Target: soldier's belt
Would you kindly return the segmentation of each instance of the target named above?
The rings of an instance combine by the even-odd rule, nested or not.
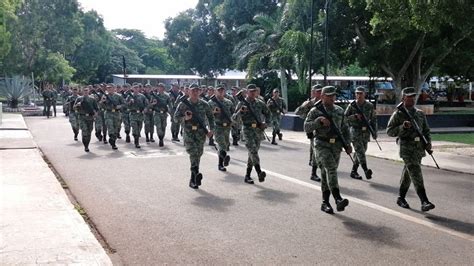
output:
[[[111,112],[113,113],[116,112],[121,112],[119,110],[115,109],[111,109],[106,111]]]
[[[228,123],[216,123],[217,126],[226,127],[228,127],[232,124]]]
[[[191,130],[195,131],[198,130],[198,125],[196,125],[192,124],[191,126]]]
[[[138,110],[134,110],[131,112],[138,113],[142,113],[142,111]]]
[[[247,127],[253,128],[257,128],[257,122],[252,122],[254,123],[243,123],[244,126]]]
[[[363,127],[353,127],[354,129],[362,131],[366,131],[369,129],[365,126],[361,126]]]
[[[337,142],[337,138],[336,136],[332,137],[325,138],[323,137],[317,137],[316,135],[316,140],[317,140],[325,142],[332,144],[335,144]]]
[[[407,142],[420,142],[420,137],[410,138],[405,137],[403,138],[398,138],[402,141]]]
[[[88,116],[92,116],[95,114],[91,113],[89,114],[80,114],[83,116],[90,117]]]

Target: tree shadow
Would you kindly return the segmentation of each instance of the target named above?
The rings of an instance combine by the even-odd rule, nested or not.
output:
[[[197,197],[193,200],[192,204],[199,207],[219,212],[226,212],[230,209],[228,208],[236,203],[234,199],[226,198],[222,198],[215,195],[209,193],[201,189],[199,189],[195,191],[201,195]]]
[[[272,204],[276,204],[280,203],[287,204],[294,204],[296,203],[292,200],[297,197],[298,197],[298,194],[294,193],[279,191],[280,190],[271,189],[257,184],[253,185],[261,190],[257,192],[255,197],[259,199],[264,200]],[[258,182],[257,177],[254,182]]]
[[[474,236],[474,223],[471,223],[457,220],[432,214],[431,214],[414,209],[409,209],[414,212],[425,216],[425,218],[432,222],[436,224],[453,230],[456,231]]]
[[[405,248],[397,239],[399,238],[399,233],[392,228],[385,226],[378,226],[374,225],[346,216],[340,214],[334,215],[334,216],[342,220],[343,224],[348,231],[348,235],[353,238],[375,242],[375,245],[386,245],[391,247],[400,248],[400,249]]]

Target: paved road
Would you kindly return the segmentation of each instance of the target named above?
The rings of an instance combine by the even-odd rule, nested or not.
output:
[[[219,264],[224,263],[297,264],[440,264],[465,265],[474,262],[473,248],[474,236],[473,175],[455,173],[423,167],[428,195],[437,208],[425,215],[419,211],[420,204],[414,191],[410,190],[407,198],[413,210],[400,209],[395,203],[402,164],[396,162],[373,158],[368,159],[376,176],[370,181],[357,181],[348,177],[351,164],[347,156],[343,155],[339,172],[341,192],[351,200],[345,212],[330,215],[320,212],[321,195],[318,184],[309,180],[308,145],[283,140],[277,147],[265,142],[261,149],[262,167],[268,171],[267,182],[251,185],[242,182],[245,171],[246,149],[240,146],[231,150],[232,161],[226,173],[217,171],[217,158],[212,147],[207,146],[201,164],[201,171],[204,175],[203,186],[198,190],[192,190],[187,186],[189,175],[189,160],[181,144],[170,143],[168,133],[164,149],[155,144],[143,144],[141,150],[134,149],[132,144],[118,141],[119,151],[112,151],[109,146],[93,140],[90,154],[84,153],[81,144],[73,141],[68,121],[61,116],[50,120],[40,117],[25,119],[36,142],[69,186],[75,196],[124,264]]]

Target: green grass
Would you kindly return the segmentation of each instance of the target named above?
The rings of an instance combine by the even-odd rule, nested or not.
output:
[[[432,134],[431,136],[433,141],[446,141],[462,143],[474,145],[474,133],[455,133],[451,134]]]

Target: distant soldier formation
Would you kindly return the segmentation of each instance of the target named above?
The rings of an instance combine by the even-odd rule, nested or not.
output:
[[[123,85],[105,84],[68,89],[62,94],[64,112],[68,117],[76,142],[80,131],[85,153],[90,151],[89,146],[93,129],[98,141],[109,144],[114,151],[118,149],[117,140],[122,138],[120,133],[123,124],[126,144],[133,140],[135,148],[140,149],[140,140],[143,129],[146,142],[155,142],[155,132],[158,139],[158,146],[163,148],[167,125],[168,115],[171,119],[171,141],[180,142],[181,135],[190,160],[190,175],[189,186],[196,190],[202,185],[203,175],[200,170],[200,162],[207,139],[217,152],[217,170],[225,172],[231,160],[230,145],[238,146],[243,141],[248,151],[247,166],[243,181],[249,184],[254,184],[251,171],[255,170],[259,182],[265,182],[266,172],[262,170],[259,151],[262,140],[267,140],[275,146],[284,138],[279,125],[288,108],[278,89],[274,89],[266,102],[260,94],[260,89],[254,84],[250,84],[244,89],[232,87],[228,95],[225,85],[213,87],[200,86],[196,84],[181,86],[175,83],[166,91],[165,85],[160,83],[155,86],[136,83]],[[316,85],[311,88],[311,97],[295,110],[295,114],[304,119],[304,129],[310,141],[309,162],[311,169],[310,179],[321,183],[322,199],[321,210],[326,213],[334,213],[330,200],[331,194],[334,199],[337,211],[344,211],[350,201],[341,195],[338,180],[338,170],[341,153],[344,150],[353,162],[350,178],[363,179],[358,170],[361,166],[365,179],[371,179],[374,173],[368,166],[366,153],[371,137],[381,149],[377,141],[377,118],[373,104],[366,100],[366,93],[363,87],[355,88],[356,98],[345,110],[336,104],[336,87]],[[387,129],[388,136],[396,137],[400,147],[400,155],[404,163],[400,185],[399,196],[396,202],[401,208],[410,208],[405,198],[412,181],[420,199],[422,211],[428,211],[436,207],[428,199],[424,186],[421,168],[421,158],[427,153],[432,156],[430,130],[423,112],[415,107],[414,101],[415,89],[406,87],[402,92],[403,99],[391,117]],[[48,87],[43,92],[45,107],[45,114],[49,118],[52,105],[56,116],[55,106],[58,93]],[[272,127],[271,140],[265,130],[268,126]],[[320,175],[316,174],[319,167]]]

